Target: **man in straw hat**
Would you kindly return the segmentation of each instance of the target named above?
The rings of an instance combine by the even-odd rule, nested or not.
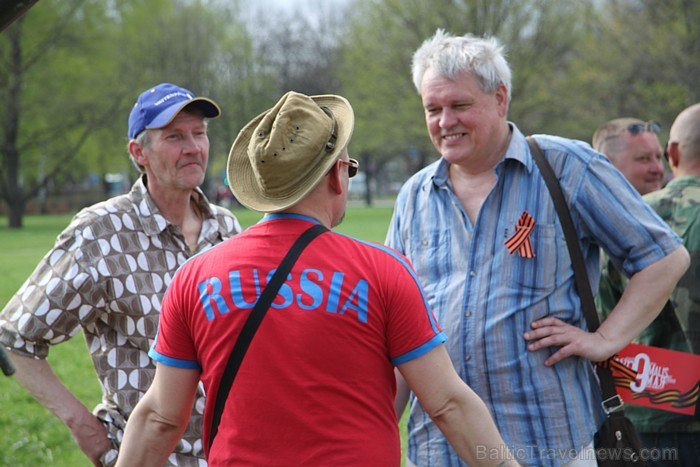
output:
[[[195,391],[200,379],[208,395],[203,432],[209,465],[400,465],[400,440],[394,404],[394,369],[395,365],[465,461],[473,465],[508,465],[512,458],[482,401],[457,377],[443,346],[444,339],[411,267],[404,257],[381,245],[362,241],[327,230],[340,223],[346,209],[349,179],[357,173],[358,163],[347,156],[355,117],[349,103],[340,96],[307,96],[290,91],[272,108],[255,118],[240,132],[229,154],[228,175],[233,193],[244,206],[268,214],[249,230],[188,262],[178,271],[164,300],[158,336],[150,354],[158,363],[153,385],[130,417],[118,465],[161,465],[187,423]],[[260,326],[236,375],[235,383],[219,407],[220,383],[231,375],[226,362],[249,314],[292,244],[312,227],[320,225],[321,232],[298,257]]]

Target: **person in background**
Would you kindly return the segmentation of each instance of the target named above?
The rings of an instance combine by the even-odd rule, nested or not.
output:
[[[666,308],[659,317],[641,333],[635,342],[700,355],[700,262],[700,104],[694,104],[682,111],[672,124],[665,154],[674,177],[664,188],[647,193],[643,198],[682,239],[685,247],[690,253],[690,267],[680,280],[671,295],[672,308]],[[635,426],[645,447],[652,448],[676,458],[648,459],[648,467],[684,466],[688,467],[700,465],[700,420],[694,417],[635,405],[626,405],[625,412]],[[596,301],[601,315],[606,317],[614,303],[599,294]]]
[[[10,351],[16,370],[15,377],[28,392],[66,425],[80,448],[94,465],[114,465],[126,420],[153,380],[156,365],[146,355],[156,333],[162,298],[177,268],[189,258],[242,231],[238,221],[232,213],[209,202],[199,188],[205,177],[209,156],[208,119],[218,117],[221,111],[216,103],[173,84],[163,83],[142,92],[130,114],[128,124],[128,150],[132,161],[142,174],[127,194],[118,196],[84,209],[77,214],[25,283],[0,313],[0,343]],[[50,348],[71,338],[82,330],[103,392],[102,402],[91,413],[55,375],[47,359]],[[204,404],[202,392],[198,390],[191,423],[167,460],[168,466],[204,466],[200,424]]]
[[[413,264],[439,322],[448,338],[447,349],[459,376],[484,400],[517,460],[528,466],[597,466],[592,439],[603,420],[601,393],[591,362],[604,361],[625,346],[654,319],[688,265],[688,254],[679,239],[603,156],[585,143],[546,134],[534,137],[558,177],[574,222],[593,287],[598,283],[600,247],[621,263],[632,278],[623,299],[595,333],[588,332],[564,237],[553,202],[523,134],[507,117],[511,93],[511,72],[499,40],[466,35],[459,37],[439,30],[413,53],[412,78],[422,100],[428,133],[441,158],[413,175],[403,186],[397,198],[386,243],[406,255]],[[411,400],[408,428],[408,466],[463,466],[418,399]],[[406,401],[396,401],[399,412]]]
[[[700,290],[697,286],[700,273],[700,217],[700,118],[700,103],[696,103],[683,110],[677,117],[671,127],[665,153],[674,177],[665,188],[644,197],[645,201],[680,235],[691,256],[691,266],[672,293],[672,299],[683,324],[694,353],[700,354]]]
[[[311,96],[290,92],[241,130],[229,154],[229,183],[237,199],[247,208],[268,214],[243,233],[192,259],[178,271],[164,299],[159,331],[150,355],[158,362],[154,382],[129,419],[117,466],[160,466],[188,422],[191,404],[200,378],[208,395],[203,432],[209,465],[296,465],[400,466],[400,439],[394,407],[395,382],[392,369],[396,366],[462,458],[472,465],[517,465],[502,440],[483,402],[456,376],[443,345],[445,339],[432,314],[410,264],[401,255],[380,244],[364,242],[329,230],[343,221],[348,197],[349,179],[357,173],[358,162],[349,158],[348,146],[354,127],[353,108],[345,98],[333,95]],[[218,430],[211,429],[220,382],[230,353],[253,306],[290,246],[307,229],[321,225],[323,230],[300,255],[263,320],[243,360],[221,414]]]
[[[617,118],[604,123],[594,133],[592,139],[592,148],[605,155],[641,196],[662,188],[664,168],[662,161],[663,154],[658,138],[661,128],[659,124],[653,121],[646,121],[636,118]],[[613,260],[603,251],[601,255],[601,265],[600,284],[595,300],[600,319],[604,320],[619,301],[627,284],[627,278],[615,264]],[[674,316],[668,316],[668,310],[663,310],[650,327],[663,326],[660,330],[673,331]],[[656,332],[659,337],[667,332]]]
[[[658,138],[661,128],[657,122],[651,121],[646,122],[636,118],[617,118],[609,121],[599,127],[595,132],[592,139],[592,148],[605,155],[641,195],[646,194],[661,188],[664,177],[663,153]]]

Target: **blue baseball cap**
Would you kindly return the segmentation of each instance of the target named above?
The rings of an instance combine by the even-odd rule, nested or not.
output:
[[[196,97],[191,91],[169,83],[163,83],[143,92],[138,98],[130,114],[128,124],[128,139],[134,139],[138,134],[147,129],[155,129],[167,126],[184,107],[191,105],[195,106],[201,110],[205,118],[215,118],[221,115],[221,111],[218,105],[210,99],[202,97]]]

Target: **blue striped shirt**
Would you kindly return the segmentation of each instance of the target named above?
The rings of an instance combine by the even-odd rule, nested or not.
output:
[[[512,124],[512,138],[505,157],[495,168],[497,180],[473,225],[452,189],[448,174],[449,163],[442,158],[414,175],[399,192],[386,243],[409,257],[418,274],[438,320],[448,338],[446,346],[457,372],[487,404],[506,442],[522,465],[555,466],[568,462],[583,447],[589,444],[603,417],[600,390],[591,364],[585,359],[570,357],[549,368],[543,363],[555,349],[528,352],[523,335],[535,320],[551,315],[578,327],[586,328],[563,233],[551,198],[522,133]],[[587,143],[539,134],[536,138],[559,178],[573,218],[591,282],[597,286],[599,279],[599,247],[603,247],[631,276],[679,247],[680,240],[650,208],[605,157],[593,151]],[[443,466],[464,465],[416,400],[412,398],[409,425],[409,460],[420,466]],[[535,256],[527,259],[517,252],[510,254],[504,243],[516,233],[516,224],[524,211],[534,218],[536,225],[529,237]]]

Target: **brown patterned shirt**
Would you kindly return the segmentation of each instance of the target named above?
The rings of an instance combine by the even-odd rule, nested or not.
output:
[[[153,380],[155,366],[147,354],[156,334],[162,297],[176,270],[190,257],[241,231],[240,223],[230,211],[209,203],[201,191],[195,196],[203,221],[196,251],[190,251],[180,229],[162,216],[148,193],[142,176],[133,186],[130,193],[112,198],[83,210],[76,215],[28,279],[0,313],[0,343],[18,354],[45,359],[51,346],[66,341],[82,329],[103,391],[102,401],[93,412],[106,424],[114,447],[102,458],[106,466],[115,463],[126,419]],[[169,460],[169,465],[186,466],[206,465],[201,442],[201,423],[204,406],[203,393],[200,388],[189,426]]]

